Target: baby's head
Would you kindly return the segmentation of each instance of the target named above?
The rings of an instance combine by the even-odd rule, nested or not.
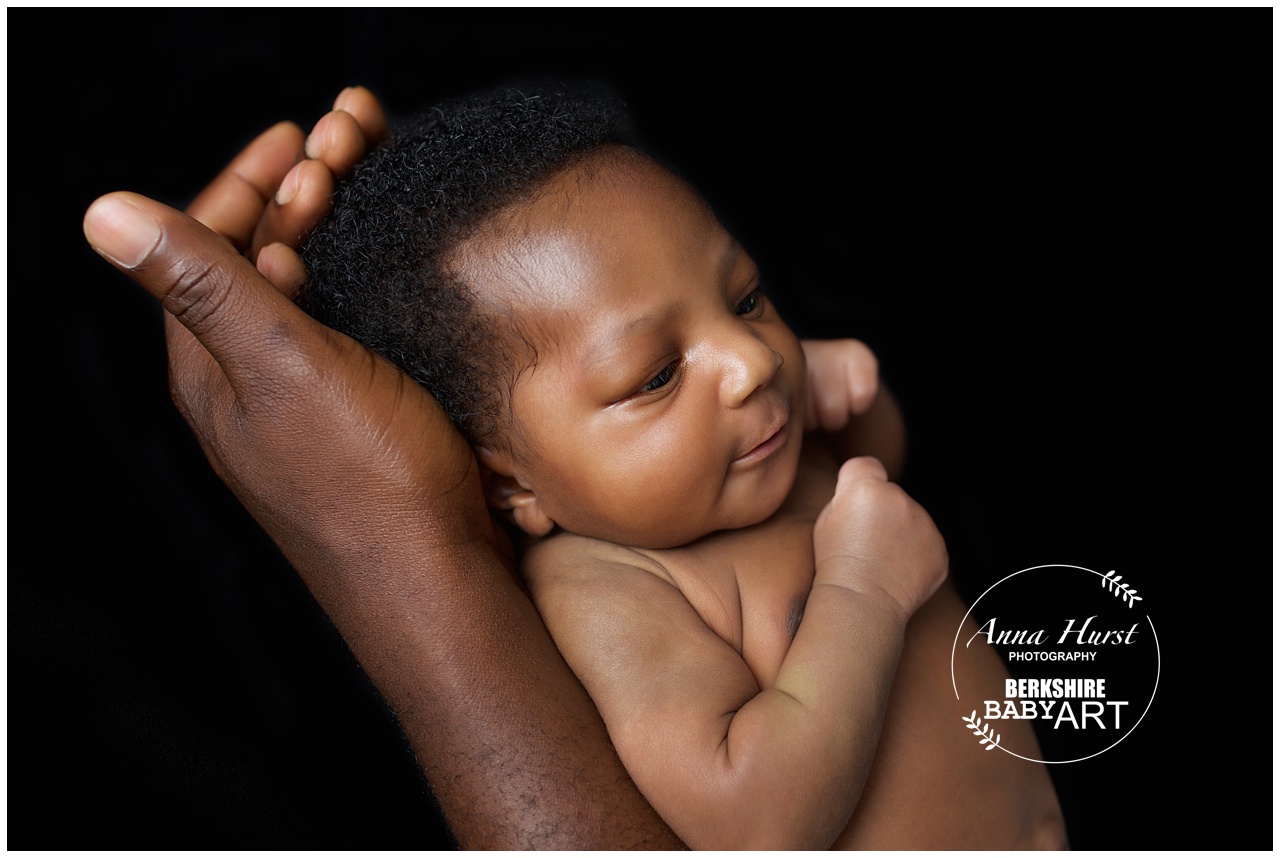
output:
[[[333,214],[310,236],[303,254],[311,274],[301,302],[317,318],[385,355],[433,393],[474,446],[489,478],[490,499],[529,534],[546,534],[557,524],[570,531],[642,548],[683,545],[712,532],[757,523],[775,512],[790,490],[798,467],[807,381],[800,344],[763,294],[756,266],[691,187],[638,149],[620,104],[605,93],[546,88],[496,90],[429,110],[365,158],[336,191]]]

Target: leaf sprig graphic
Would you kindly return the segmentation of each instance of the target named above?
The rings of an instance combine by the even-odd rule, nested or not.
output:
[[[1103,576],[1102,586],[1126,602],[1131,609],[1136,601],[1141,601],[1142,597],[1136,595],[1136,590],[1132,588],[1126,583],[1121,583],[1122,576],[1117,576],[1114,569]]]
[[[994,738],[992,738],[992,727],[988,724],[983,726],[981,718],[976,716],[976,709],[972,711],[970,716],[962,716],[962,718],[969,726],[973,734],[980,737],[980,745],[984,745],[986,750],[991,750],[998,746],[1001,737],[999,733],[995,733]]]

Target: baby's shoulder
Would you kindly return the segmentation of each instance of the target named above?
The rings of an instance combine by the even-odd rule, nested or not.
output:
[[[659,623],[679,622],[704,625],[699,613],[662,558],[662,553],[632,548],[574,534],[561,532],[528,545],[521,559],[521,571],[529,595],[561,651],[585,641],[618,640],[622,629],[638,630]]]
[[[521,559],[521,573],[532,594],[546,593],[553,588],[621,587],[637,576],[642,581],[649,577],[660,583],[674,584],[660,553],[645,551],[594,538],[566,532],[558,532],[554,535],[536,540],[524,548]]]

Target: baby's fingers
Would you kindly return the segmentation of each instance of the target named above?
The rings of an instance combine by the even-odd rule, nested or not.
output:
[[[861,414],[869,409],[878,392],[879,386],[879,370],[877,357],[866,344],[858,340],[847,340],[844,345],[846,356],[841,365],[843,371],[842,386],[847,395],[847,405],[851,414]]]
[[[836,495],[848,490],[856,482],[869,479],[881,482],[888,482],[888,474],[882,463],[875,456],[860,456],[848,460],[842,465],[838,475]]]
[[[812,428],[819,428],[827,432],[835,432],[846,426],[853,411],[847,389],[842,386],[837,386],[833,383],[823,383],[818,377],[811,378],[808,414],[808,425]]]

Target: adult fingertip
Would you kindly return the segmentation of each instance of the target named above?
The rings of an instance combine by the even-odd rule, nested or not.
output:
[[[304,152],[306,157],[314,160],[321,159],[331,142],[331,131],[334,115],[341,112],[334,110],[324,115],[317,121],[306,138],[304,144]]]
[[[144,263],[158,245],[163,234],[160,223],[148,212],[136,203],[137,197],[126,192],[116,192],[99,198],[87,209],[82,226],[86,239],[96,252],[123,268],[132,270]]]
[[[333,109],[338,110],[347,110],[353,98],[357,97],[361,87],[353,86],[346,86],[337,96],[333,104]]]
[[[281,206],[287,205],[296,195],[299,187],[301,174],[300,167],[307,162],[303,161],[295,165],[283,179],[275,195],[275,202]]]
[[[304,153],[307,158],[314,159],[320,158],[323,153],[323,145],[317,134],[317,130],[313,129],[312,133],[307,136],[304,145]]]
[[[352,85],[343,90],[335,100],[334,110],[348,114],[354,118],[358,127],[369,144],[378,143],[388,135],[387,119],[384,111],[375,95],[366,86]]]
[[[257,264],[258,271],[275,286],[277,290],[291,299],[295,299],[306,280],[306,269],[297,253],[291,247],[279,242],[275,242],[263,248],[258,257]]]
[[[274,135],[302,136],[305,133],[297,123],[291,120],[280,120],[268,128],[266,133]]]

